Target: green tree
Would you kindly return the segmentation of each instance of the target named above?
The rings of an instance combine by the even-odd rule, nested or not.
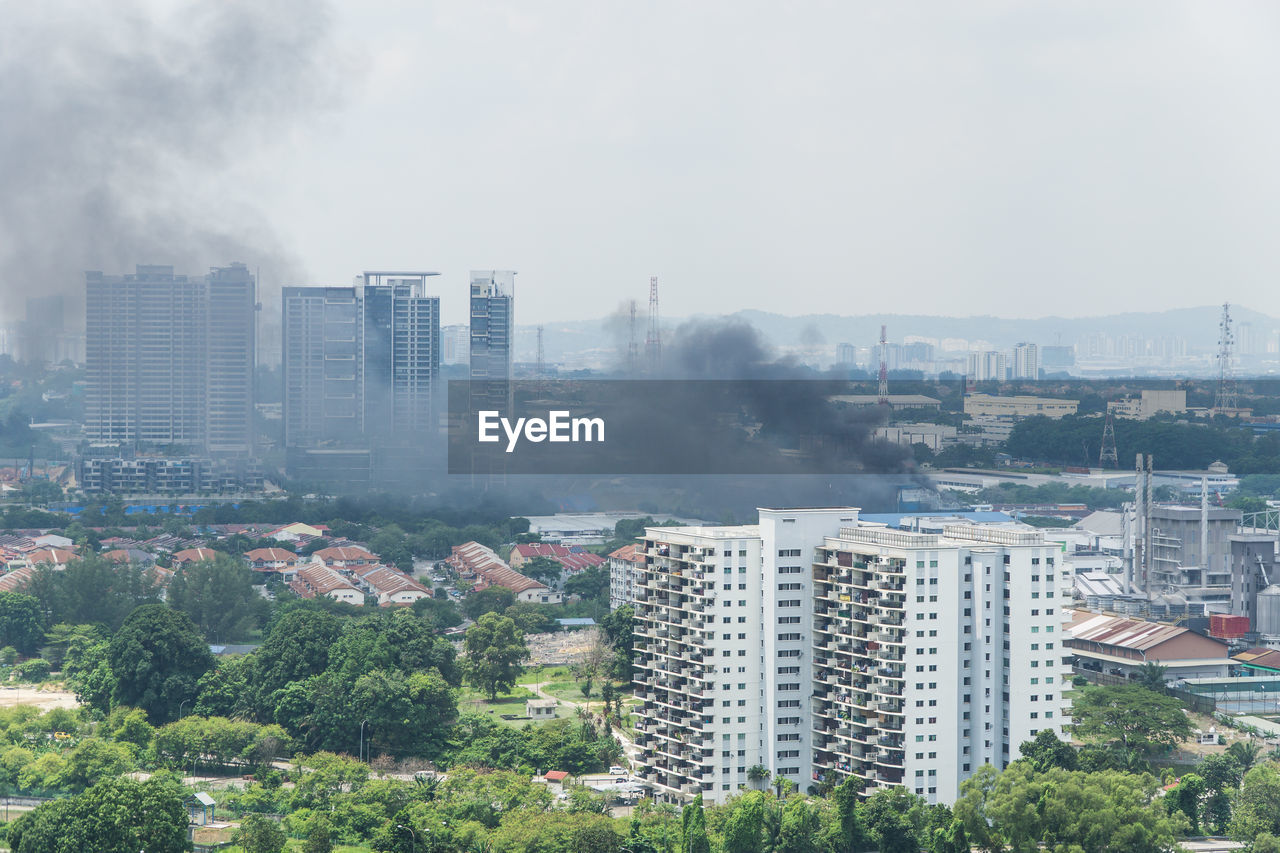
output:
[[[88,624],[100,625],[109,630],[116,630],[138,606],[159,601],[159,591],[154,574],[137,565],[112,563],[94,554],[78,560],[71,560],[62,571],[56,571],[48,566],[37,568],[24,591],[40,600],[41,610],[49,612],[51,623]]]
[[[185,853],[190,850],[187,834],[188,819],[182,787],[171,778],[159,775],[141,783],[128,779],[114,779],[103,781],[77,796],[46,803],[18,819],[10,828],[8,842],[14,853],[70,853],[74,851],[93,851],[97,853]]]
[[[564,582],[564,593],[571,595],[576,595],[585,600],[598,600],[602,598],[607,599],[610,581],[609,573],[607,567],[593,566],[576,572]]]
[[[1190,736],[1192,727],[1178,700],[1137,686],[1124,685],[1112,687],[1094,686],[1074,691],[1072,709],[1075,733],[1079,738],[1115,743],[1127,751],[1145,751],[1170,747]]]
[[[817,853],[818,818],[815,810],[811,808],[807,800],[801,797],[796,797],[789,800],[784,807],[781,819],[778,840],[774,848],[774,853]]]
[[[1242,770],[1247,772],[1257,762],[1263,751],[1261,746],[1251,741],[1239,741],[1232,743],[1225,752],[1237,762]]]
[[[332,853],[334,848],[331,838],[330,822],[327,816],[321,813],[312,820],[303,844],[302,853]]]
[[[1015,762],[996,778],[986,796],[985,813],[991,824],[991,835],[1016,853],[1033,853],[1042,842],[1047,848],[1095,853],[1124,850],[1133,853],[1159,853],[1173,848],[1176,839],[1190,828],[1181,812],[1170,814],[1157,795],[1161,786],[1154,777],[1107,770],[1092,773],[1054,769],[1039,775],[1029,763]],[[966,818],[965,823],[972,839],[972,827]]]
[[[168,587],[167,602],[173,608],[187,614],[210,641],[228,642],[246,637],[264,615],[267,603],[256,591],[252,582],[252,570],[228,555],[217,553],[214,558],[186,564],[177,570]]]
[[[1280,770],[1271,765],[1263,764],[1250,769],[1244,776],[1239,790],[1236,795],[1230,829],[1231,838],[1252,843],[1262,832],[1280,837]]]
[[[199,678],[214,665],[213,657],[198,630],[187,616],[162,605],[144,605],[133,612],[111,639],[108,651],[108,662],[115,679],[111,695],[113,702],[143,709],[150,719],[163,722],[176,718],[182,701],[194,701]]]
[[[723,833],[723,845],[725,853],[762,853],[765,808],[763,793],[756,791],[751,791],[744,794],[733,802],[733,808],[725,822]]]
[[[838,830],[838,842],[835,846],[834,853],[857,853],[868,848],[867,830],[862,820],[860,797],[862,786],[861,781],[853,776],[849,776],[833,789],[831,796],[835,809],[836,822]]]
[[[285,832],[276,821],[259,814],[249,814],[243,818],[239,829],[235,834],[235,842],[243,849],[244,853],[281,853],[287,840]]]
[[[515,604],[515,594],[507,588],[498,586],[491,586],[469,595],[462,601],[462,610],[467,617],[473,620],[479,620],[485,613],[502,613]]]
[[[0,646],[13,646],[27,656],[36,652],[44,638],[45,628],[45,620],[39,600],[32,596],[11,592],[0,592]]]
[[[693,801],[683,807],[681,818],[681,853],[710,853],[710,843],[707,834],[702,797],[699,792]]]
[[[1034,740],[1023,742],[1019,748],[1022,759],[1028,761],[1039,773],[1055,767],[1070,770],[1078,769],[1079,761],[1076,751],[1070,744],[1059,739],[1052,728],[1040,729]]]
[[[562,565],[557,561],[551,558],[542,556],[535,556],[522,564],[519,569],[520,573],[532,579],[543,583],[548,586],[556,586],[559,581],[564,570]]]
[[[487,612],[467,630],[464,641],[466,678],[468,682],[488,695],[492,701],[499,692],[508,690],[515,684],[523,670],[521,663],[529,657],[529,652],[523,636],[510,618]]]
[[[1166,792],[1165,801],[1167,807],[1170,812],[1180,812],[1186,816],[1193,834],[1199,834],[1201,815],[1201,802],[1206,790],[1205,782],[1201,777],[1194,773],[1185,774],[1175,788]]]
[[[339,636],[342,624],[330,613],[307,610],[292,610],[281,616],[269,630],[266,640],[253,656],[253,677],[251,682],[261,718],[272,719],[278,699],[274,694],[289,685],[304,681],[308,678],[323,673],[328,666],[330,650]]]
[[[1139,677],[1137,682],[1140,686],[1157,693],[1165,693],[1166,685],[1167,667],[1158,663],[1149,661],[1140,668],[1138,672]]]

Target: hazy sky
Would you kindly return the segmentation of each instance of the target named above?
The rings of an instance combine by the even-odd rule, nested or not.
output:
[[[262,132],[219,176],[234,196],[255,196],[260,217],[302,265],[309,283],[344,283],[361,268],[439,269],[446,321],[462,321],[467,270],[492,267],[517,269],[518,318],[523,322],[602,317],[628,298],[647,299],[648,276],[659,275],[665,316],[754,308],[780,312],[1080,315],[1234,302],[1280,316],[1280,117],[1273,94],[1280,70],[1280,8],[1270,3],[781,2],[528,2],[341,0],[331,10],[331,95],[274,134],[270,116],[253,115]]]

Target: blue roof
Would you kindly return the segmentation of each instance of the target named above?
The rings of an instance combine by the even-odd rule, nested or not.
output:
[[[563,627],[592,626],[597,625],[593,618],[586,617],[584,618],[562,618],[555,620]]]

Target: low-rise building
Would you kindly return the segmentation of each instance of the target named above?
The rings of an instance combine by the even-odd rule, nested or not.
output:
[[[287,583],[293,580],[298,566],[305,560],[291,550],[271,547],[255,549],[244,554],[247,564],[252,570],[261,574],[269,575],[273,574],[278,575]]]
[[[314,552],[313,561],[317,559],[331,568],[339,568],[354,569],[360,567],[380,564],[381,560],[378,556],[361,547],[348,546],[327,547]]]
[[[366,588],[369,594],[376,597],[380,606],[408,606],[421,599],[430,597],[431,592],[403,573],[381,565],[373,565],[353,568],[352,573]]]
[[[1017,418],[1041,416],[1057,419],[1077,413],[1079,401],[1026,395],[1002,396],[983,394],[967,394],[964,399],[964,413],[971,417],[1006,417]]]
[[[337,571],[319,562],[313,562],[299,568],[295,577],[289,586],[293,591],[304,598],[314,598],[318,596],[325,596],[341,602],[362,606],[364,602],[364,593],[349,580]]]
[[[212,561],[216,556],[217,552],[207,547],[197,547],[178,551],[172,554],[171,562],[175,567],[191,563],[207,561]]]
[[[1160,413],[1168,413],[1179,414],[1187,411],[1186,394],[1185,389],[1143,389],[1138,397],[1128,396],[1121,400],[1107,402],[1107,411],[1118,417],[1130,419],[1148,419]]]
[[[1196,633],[1185,627],[1078,610],[1072,614],[1066,646],[1075,655],[1077,668],[1124,677],[1135,677],[1148,662],[1166,667],[1166,680],[1226,677],[1231,662],[1226,643]]]

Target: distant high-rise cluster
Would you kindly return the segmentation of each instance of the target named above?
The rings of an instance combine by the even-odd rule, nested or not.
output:
[[[426,295],[426,280],[435,272],[364,272],[356,284],[344,287],[286,287],[282,291],[283,371],[285,394],[283,411],[286,447],[365,444],[371,441],[411,436],[432,426],[440,363],[440,328],[439,297]]]
[[[253,435],[256,323],[256,280],[244,264],[234,263],[203,276],[176,275],[172,266],[138,266],[132,275],[112,276],[97,272],[86,273],[86,433],[90,441],[101,445],[163,448],[219,454],[252,454]]]

